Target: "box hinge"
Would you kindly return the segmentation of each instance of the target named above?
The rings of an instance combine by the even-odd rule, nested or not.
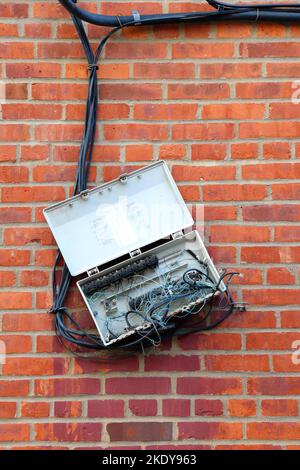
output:
[[[132,251],[129,253],[131,258],[133,258],[141,254],[141,250],[139,249],[140,248],[136,249]]]
[[[183,234],[183,232],[184,231],[180,230],[176,232],[172,234],[171,233],[171,237],[174,241],[175,240],[182,238]]]
[[[93,268],[87,271],[88,276],[90,277],[94,275],[99,273],[99,271],[98,267],[94,267],[96,268]]]

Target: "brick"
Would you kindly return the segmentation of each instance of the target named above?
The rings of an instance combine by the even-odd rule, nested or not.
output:
[[[210,241],[214,243],[224,242],[228,243],[237,242],[250,242],[248,243],[256,242],[260,243],[270,241],[270,229],[266,227],[244,226],[246,225],[240,226],[236,225],[228,226],[223,225],[221,231],[219,226],[210,226]]]
[[[126,161],[151,161],[153,157],[153,146],[151,145],[129,145],[131,146],[126,146]]]
[[[295,73],[296,74],[300,64],[288,62],[280,63],[282,62],[273,62],[275,63],[270,63],[266,64],[266,68],[267,76],[272,77],[293,77]]]
[[[153,355],[145,358],[145,371],[194,371],[199,370],[200,366],[199,359],[197,356],[190,356],[178,355],[174,356],[166,355]]]
[[[228,104],[212,104],[204,105],[202,109],[202,118],[208,120],[213,119],[236,120],[259,119],[263,119],[264,115],[264,104],[257,104],[253,103],[246,105],[246,103],[232,103]]]
[[[159,158],[162,159],[169,160],[173,160],[184,159],[186,155],[186,146],[182,144],[167,144],[165,145],[161,145],[159,149]]]
[[[261,410],[263,416],[298,416],[298,405],[297,400],[293,399],[266,399],[261,401]]]
[[[137,140],[146,141],[144,140],[155,141],[159,141],[167,139],[167,127],[163,125],[155,124],[136,124],[130,123],[128,124],[108,125],[104,125],[104,129],[105,139],[115,141],[123,140],[124,141]]]
[[[232,27],[232,23],[230,22],[221,22],[217,24],[217,37],[220,38],[242,38],[251,36],[252,32],[252,28],[251,24],[244,23],[240,24],[236,24],[234,28]]]
[[[43,24],[37,23],[28,23],[30,24],[25,24],[25,35],[28,39],[29,37],[33,38],[49,38],[51,35],[51,23],[41,23]]]
[[[243,219],[247,221],[278,221],[282,222],[286,221],[291,222],[300,220],[300,209],[298,205],[294,204],[273,204],[275,205],[267,204],[262,205],[248,206],[243,208]]]
[[[29,176],[28,168],[19,166],[9,167],[11,166],[3,166],[1,167],[0,178],[0,183],[16,183],[27,182],[28,180],[28,174]]]
[[[264,159],[268,160],[268,159],[272,160],[276,158],[281,159],[287,159],[291,158],[291,149],[289,143],[285,142],[269,142],[271,143],[267,143],[263,144],[263,155]]]
[[[268,284],[277,285],[285,285],[294,284],[295,280],[295,277],[293,273],[287,268],[281,268],[277,267],[275,268],[269,268],[267,271],[267,282]]]
[[[0,8],[0,17],[3,18],[23,18],[27,17],[28,11],[28,5],[23,3],[1,3]]]
[[[20,186],[12,188],[4,188],[2,191],[2,202],[42,202],[57,201],[64,200],[66,196],[65,191],[63,187],[57,187],[53,186],[49,187],[41,186],[23,187]]]
[[[147,442],[148,441],[168,441],[172,439],[172,423],[149,422],[145,422],[127,423],[121,422],[123,423],[111,423],[107,424],[107,431],[111,442],[120,441],[132,442],[139,441]]]
[[[150,394],[165,394],[170,392],[170,379],[162,377],[131,377],[125,378],[121,377],[119,378],[110,378],[106,379],[106,393],[111,394],[117,394],[121,393],[125,395],[138,394],[146,395]]]
[[[144,43],[140,42],[138,47],[133,43],[114,43],[110,42],[107,47],[105,51],[105,59],[128,59],[126,60],[140,59],[144,60],[151,59],[163,59],[167,58],[167,44],[163,43],[155,43],[155,47],[150,43]]]
[[[298,42],[285,42],[281,43],[272,41],[272,43],[268,42],[246,43],[240,43],[240,53],[242,57],[247,57],[251,58],[258,57],[285,57],[298,57],[298,54],[300,46]]]
[[[266,195],[266,190],[265,186],[261,185],[248,184],[242,185],[237,184],[235,185],[225,184],[221,186],[219,185],[207,185],[203,188],[204,200],[207,201],[240,201],[263,200]],[[247,208],[244,209],[247,210]]]
[[[168,99],[173,100],[181,99],[190,100],[217,100],[222,99],[229,98],[230,92],[228,85],[223,83],[217,84],[209,84],[170,84],[168,87]]]
[[[247,424],[247,437],[254,440],[258,439],[269,440],[295,440],[299,439],[300,433],[300,426],[298,422],[274,422],[270,423],[262,422],[253,422]]]
[[[100,390],[100,383],[99,379],[93,378],[84,378],[80,379],[72,378],[58,378],[56,379],[39,379],[35,381],[35,394],[38,396],[43,396],[47,397],[56,396],[62,396],[98,394]]]
[[[239,137],[242,139],[274,138],[276,138],[280,135],[282,139],[289,139],[296,138],[299,134],[300,124],[295,121],[292,127],[288,121],[278,121],[258,122],[251,122],[243,123],[239,124]]]
[[[37,145],[27,146],[25,145],[21,147],[21,160],[24,161],[30,161],[47,160],[49,155],[49,150],[47,146],[45,145]]]
[[[47,105],[31,104],[27,103],[25,104],[19,103],[17,104],[6,104],[2,105],[3,118],[7,120],[58,120],[62,118],[62,105]]]
[[[123,400],[88,400],[88,417],[93,418],[120,418],[124,417],[124,404]]]
[[[14,441],[12,442],[21,441],[29,441],[30,437],[29,432],[30,432],[28,424],[10,424],[2,423],[0,429],[0,442],[5,442]]]
[[[219,144],[213,143],[215,144],[192,144],[191,147],[191,156],[192,160],[224,160],[226,157],[226,145],[224,144]]]
[[[100,88],[100,99],[105,100],[133,100],[135,101],[158,100],[162,99],[162,89],[160,84],[149,84],[125,84],[121,87],[117,84],[111,84],[107,85],[103,84]]]
[[[246,335],[246,343],[247,349],[256,350],[264,349],[271,350],[287,350],[291,349],[291,344],[300,337],[295,333],[286,333],[282,332],[276,333],[265,333],[258,334],[260,333],[250,333]]]
[[[300,253],[298,247],[294,246],[270,247],[272,246],[264,247],[242,247],[241,252],[241,258],[243,262],[252,263],[295,263],[299,262],[300,257]]]
[[[174,124],[172,132],[172,138],[176,140],[217,140],[225,140],[233,138],[234,131],[233,124],[229,123],[214,123],[208,124],[206,123],[190,124]]]
[[[223,413],[223,404],[221,400],[207,399],[196,399],[195,402],[195,414],[198,416],[221,416]]]
[[[237,212],[236,208],[234,207],[219,206],[216,206],[212,207],[208,207],[204,208],[205,218],[205,220],[209,221],[216,220],[236,220]]]
[[[150,63],[135,63],[133,67],[133,77],[140,79],[173,79],[191,79],[195,77],[195,65],[192,63]]]
[[[269,359],[267,355],[219,355],[215,356],[211,355],[205,357],[205,362],[206,370],[211,371],[232,371],[236,372],[255,371],[261,371],[266,372],[270,370]]]
[[[293,183],[291,184],[288,183],[284,184],[276,184],[272,185],[272,197],[274,200],[279,199],[297,200],[300,193],[300,185],[297,183]]]
[[[4,36],[2,37],[9,36],[19,36],[18,26],[15,24],[10,24],[0,23],[0,36]]]
[[[39,423],[35,424],[36,440],[38,441],[75,442],[81,441],[82,442],[98,442],[101,438],[101,431],[102,425],[99,423],[73,423]]]
[[[120,360],[116,361],[112,359],[112,360],[97,362],[76,359],[74,363],[74,373],[77,374],[95,373],[104,372],[106,373],[111,372],[128,372],[137,371],[139,367],[139,360],[137,356],[133,356],[126,358],[126,360]]]
[[[228,409],[230,416],[235,417],[246,417],[255,416],[256,412],[256,404],[255,400],[245,399],[231,399],[229,400],[228,401]]]
[[[243,166],[242,172],[243,178],[248,179],[276,179],[295,179],[299,178],[300,172],[300,164],[294,163],[274,163],[270,164],[266,163],[261,165],[257,164],[253,165],[247,165]]]
[[[178,423],[179,433],[179,439],[193,439],[206,440],[221,439],[225,440],[236,439],[241,439],[242,435],[242,424],[238,423],[206,422],[202,422],[194,423],[189,422],[185,423]]]
[[[184,119],[185,120],[192,120],[196,119],[196,115],[198,107],[197,105],[177,104],[167,104],[165,105],[161,104],[157,105],[151,103],[147,104],[139,104],[135,105],[134,110],[134,118],[138,120],[148,120],[157,121],[168,120],[175,121]]]
[[[30,309],[32,306],[32,293],[30,292],[12,292],[8,293],[4,292],[0,292],[0,308],[3,309],[11,310],[24,309]]]
[[[194,201],[198,202],[200,198],[200,195],[199,186],[195,185],[191,185],[185,186],[180,185],[179,188],[180,191],[185,201]]]
[[[8,78],[56,78],[60,77],[61,73],[61,65],[56,63],[44,63],[39,61],[38,63],[6,63],[6,74]],[[38,84],[33,84],[35,89]]]
[[[36,351],[42,353],[60,353],[64,352],[64,348],[61,343],[58,337],[53,335],[39,335],[38,337],[37,335],[36,346]]]
[[[5,98],[8,100],[26,100],[28,97],[28,85],[25,83],[8,83],[5,87]],[[11,109],[11,107],[14,108],[21,106],[22,109],[22,104],[18,102],[17,106],[15,103],[15,105],[3,104],[2,107],[4,119],[15,119],[9,117],[9,113],[7,113],[6,108]]]
[[[215,378],[207,377],[203,378],[193,377],[183,377],[177,379],[177,393],[185,395],[196,395],[203,394],[207,395],[216,394],[222,394],[226,395],[237,394],[241,392],[241,383],[239,379],[221,378]]]
[[[13,224],[19,223],[23,223],[30,222],[31,216],[31,212],[30,208],[22,207],[4,207],[0,209],[0,222],[4,224],[4,223],[8,224],[15,223]]]
[[[33,12],[33,17],[35,18],[46,19],[50,18],[53,19],[57,19],[62,18],[67,16],[67,12],[58,4],[53,4],[49,5],[44,2],[39,2],[35,4],[34,3]]]
[[[32,85],[32,96],[34,100],[47,100],[56,101],[67,100],[65,101],[74,100],[85,100],[87,92],[86,86],[82,84],[75,84],[49,83],[36,83]]]
[[[16,403],[14,402],[0,402],[0,419],[6,419],[15,418],[16,416]]]
[[[54,416],[58,418],[72,418],[81,417],[82,413],[82,403],[78,401],[59,401],[54,403]]]
[[[233,143],[231,146],[231,155],[232,159],[253,159],[257,158],[258,154],[258,147],[256,143]]]
[[[24,124],[18,124],[17,126],[14,124],[1,124],[0,129],[0,141],[9,142],[15,141],[16,142],[29,140],[29,126]]]
[[[217,333],[197,333],[192,335],[179,337],[178,342],[181,349],[186,350],[241,350],[241,337],[239,334],[223,333],[221,335]]]
[[[4,314],[2,318],[2,327],[3,331],[15,332],[34,331],[38,331],[51,330],[53,326],[53,318],[49,315],[35,313],[25,314],[20,313],[16,314]]]
[[[155,400],[146,399],[137,400],[139,399],[135,399],[133,400],[129,400],[129,408],[132,414],[136,416],[156,416],[157,414],[157,401]]]
[[[0,148],[0,161],[3,162],[15,162],[16,160],[16,149],[14,146],[8,145],[1,145]]]
[[[14,286],[16,282],[16,275],[14,272],[8,271],[0,271],[0,285],[1,287],[5,287]]]
[[[21,405],[21,416],[27,418],[45,418],[49,417],[50,413],[50,403],[44,402],[35,401],[33,402],[22,402]]]
[[[223,327],[243,329],[246,328],[256,329],[265,328],[275,328],[276,322],[275,312],[269,311],[257,311],[259,312],[251,311],[245,312],[237,312],[229,318],[226,322]],[[222,328],[222,325],[219,326]]]
[[[0,341],[3,341],[5,344],[5,350],[7,354],[24,353],[31,352],[32,350],[32,338],[28,335],[11,335],[3,334],[5,335],[0,335]]]
[[[248,63],[240,62],[238,63],[209,63],[200,65],[200,77],[204,79],[229,79],[244,78],[249,79],[259,77],[261,76],[261,64],[257,63]]]
[[[28,271],[22,271],[21,274],[21,285],[23,286],[32,287],[47,286],[49,282],[49,276],[47,272],[41,270],[37,270],[31,271],[32,270]]]
[[[266,99],[285,98],[289,98],[291,93],[289,83],[273,82],[267,82],[261,83],[238,83],[236,86],[236,97],[241,100],[248,99]],[[252,118],[255,119],[255,117]]]
[[[8,228],[4,230],[4,243],[7,245],[15,245],[20,246],[33,243],[38,243],[44,245],[51,245],[55,242],[52,235],[48,228],[23,228]]]
[[[14,379],[5,380],[1,379],[0,382],[0,397],[16,397],[27,396],[29,393],[29,380],[12,380]]]
[[[253,395],[291,395],[296,395],[299,393],[300,381],[300,377],[262,377],[258,378],[248,378],[248,394]]]
[[[215,166],[200,166],[174,165],[172,171],[175,180],[180,181],[194,181],[205,180],[212,181],[224,179],[230,180],[235,179],[236,171],[233,166],[219,167]]]
[[[294,305],[298,305],[297,293],[295,289],[264,289],[259,291],[255,290],[250,291],[246,290],[243,291],[243,297],[244,301],[252,304],[253,305],[274,305],[272,306],[281,305],[288,305],[286,304]]]
[[[210,59],[217,58],[228,58],[233,57],[234,51],[234,45],[230,43],[214,43],[210,42],[205,44],[199,43],[179,43],[173,45],[172,55],[173,59],[182,59],[187,57],[190,59],[202,59],[206,58]]]
[[[7,358],[4,366],[3,367],[3,375],[58,375],[66,373],[68,368],[68,361],[62,358],[39,358],[35,357],[33,361],[31,358],[14,357],[16,358]]]
[[[5,59],[33,59],[34,57],[34,44],[29,42],[22,42],[22,47],[19,46],[21,45],[17,42],[2,42],[0,45],[0,53],[2,58]]]
[[[284,328],[299,328],[300,324],[300,320],[299,311],[295,310],[289,310],[287,311],[281,312],[281,326]]]

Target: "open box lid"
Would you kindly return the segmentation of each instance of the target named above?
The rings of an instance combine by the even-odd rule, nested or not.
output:
[[[47,221],[72,276],[78,275],[91,270],[124,255],[131,254],[143,247],[183,230],[193,225],[193,219],[164,161],[158,161],[141,169],[125,175],[117,179],[82,193],[45,209],[44,214]]]

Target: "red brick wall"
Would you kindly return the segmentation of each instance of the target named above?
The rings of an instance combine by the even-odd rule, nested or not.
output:
[[[220,328],[211,333],[186,337],[166,345],[154,355],[136,357],[102,365],[77,360],[62,350],[53,333],[53,317],[47,314],[51,301],[51,270],[55,253],[55,245],[42,216],[42,208],[67,196],[73,183],[83,120],[87,73],[82,51],[67,15],[55,1],[19,1],[0,3],[0,45],[2,88],[2,120],[0,128],[2,247],[0,253],[1,271],[0,276],[1,340],[5,340],[8,356],[0,377],[0,441],[4,448],[154,447],[209,448],[294,448],[300,440],[299,409],[300,365],[293,365],[291,358],[292,343],[299,338],[300,180],[300,107],[291,103],[292,82],[300,77],[300,26],[236,24],[128,29],[109,44],[100,70],[101,94],[99,137],[95,151],[91,175],[91,185],[113,178],[122,170],[160,158],[167,159],[186,201],[205,204],[205,239],[217,265],[238,268],[244,275],[240,282],[238,298],[249,303],[248,312],[236,314]],[[141,12],[193,10],[201,7],[198,2],[162,1],[128,3],[103,1],[89,3],[91,7],[122,14],[137,6]],[[75,290],[69,300],[70,307],[85,312]],[[89,26],[89,35],[96,40],[103,30]]]

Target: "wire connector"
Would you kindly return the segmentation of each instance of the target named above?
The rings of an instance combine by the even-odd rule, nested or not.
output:
[[[99,66],[96,64],[88,64],[88,70],[91,71],[94,69],[97,70],[99,69]]]
[[[135,25],[141,25],[141,18],[140,13],[136,10],[132,10],[132,14],[134,19]]]

